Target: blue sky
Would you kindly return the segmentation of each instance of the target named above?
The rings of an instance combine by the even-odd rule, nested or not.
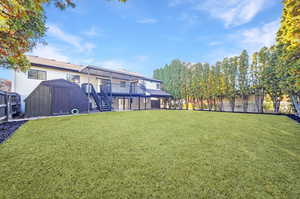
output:
[[[140,73],[151,77],[154,69],[164,66],[172,60],[178,58],[186,62],[206,62],[213,63],[227,56],[233,56],[238,54],[245,48],[251,53],[263,46],[273,45],[275,33],[278,29],[282,6],[280,0],[129,0],[124,5],[115,1],[97,0],[76,0],[76,9],[68,8],[64,12],[50,5],[45,6],[48,31],[45,39],[48,45],[38,45],[30,54],[69,62],[77,64],[102,66],[113,69],[124,69]],[[0,69],[0,77],[11,79],[8,71]]]

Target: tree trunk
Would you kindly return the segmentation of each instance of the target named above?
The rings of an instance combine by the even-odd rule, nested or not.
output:
[[[243,95],[243,110],[244,112],[248,112],[248,96],[247,95]]]
[[[186,108],[186,110],[189,110],[189,99],[187,97],[185,100]]]
[[[179,102],[177,98],[174,104],[174,109],[179,109]]]
[[[262,89],[256,89],[255,94],[255,100],[256,108],[257,112],[262,113],[263,113],[263,109],[264,95],[264,90]]]
[[[219,111],[221,111],[222,113],[223,109],[223,96],[222,96],[220,97],[219,98]]]
[[[200,99],[198,97],[196,100],[198,108],[200,109]]]
[[[296,112],[296,115],[300,117],[300,97],[295,95],[290,95],[291,100]]]
[[[234,112],[235,108],[235,95],[234,97],[230,97],[230,101],[231,111]]]
[[[272,97],[273,106],[275,114],[276,113],[280,112],[279,111],[280,105],[280,101],[281,103],[280,97],[274,96],[276,97]]]
[[[194,98],[191,99],[192,105],[192,109],[195,110],[196,99]]]
[[[207,100],[208,104],[208,108],[210,112],[212,109],[212,105],[211,98],[208,98]]]
[[[217,108],[216,99],[217,98],[213,97],[213,107],[216,112],[217,110]]]
[[[182,110],[183,108],[183,103],[181,99],[179,101],[179,109]]]
[[[201,98],[200,101],[201,105],[201,109],[204,109],[204,105],[203,98]]]

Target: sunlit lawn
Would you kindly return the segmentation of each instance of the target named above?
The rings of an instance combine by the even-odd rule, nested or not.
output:
[[[0,146],[0,198],[31,198],[60,198],[64,199],[87,198],[181,198],[300,198],[300,125],[284,116],[255,115],[184,111],[141,111],[139,112],[116,112],[67,117],[55,118],[31,121],[22,126],[12,137]]]

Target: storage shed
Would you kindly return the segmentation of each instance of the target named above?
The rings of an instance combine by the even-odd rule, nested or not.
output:
[[[25,110],[26,116],[30,117],[43,116],[58,115],[69,114],[73,111],[86,112],[88,109],[89,102],[88,98],[85,94],[81,89],[79,85],[76,84],[63,79],[55,79],[57,80],[42,81],[39,85],[25,100]]]

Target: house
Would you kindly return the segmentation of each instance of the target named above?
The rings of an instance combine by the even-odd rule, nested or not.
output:
[[[22,103],[22,110],[25,111],[25,105],[24,101],[43,81],[60,79],[64,79],[79,85],[87,96],[90,102],[89,110],[97,109],[101,111],[110,110],[135,110],[159,108],[166,106],[166,101],[171,98],[171,95],[162,90],[161,91],[162,81],[140,75],[136,73],[120,70],[113,70],[101,67],[91,66],[82,66],[50,59],[33,56],[27,56],[32,66],[27,72],[14,71],[13,91],[21,95]]]
[[[5,91],[10,92],[11,91],[11,87],[12,85],[11,81],[4,79],[0,78],[0,89],[1,91]]]

